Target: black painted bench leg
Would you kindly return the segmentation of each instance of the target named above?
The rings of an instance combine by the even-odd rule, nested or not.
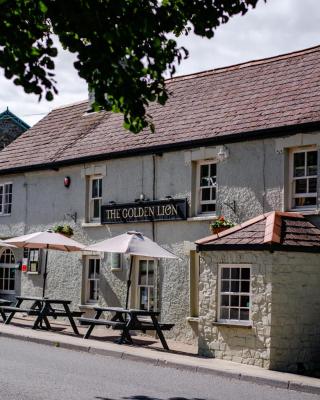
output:
[[[15,314],[14,310],[13,312],[10,313],[7,318],[6,318],[4,323],[7,324],[9,324],[14,316]]]
[[[90,336],[95,326],[95,324],[91,324],[86,333],[84,336],[84,339],[89,339]]]

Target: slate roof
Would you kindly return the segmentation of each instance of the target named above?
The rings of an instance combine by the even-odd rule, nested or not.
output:
[[[302,215],[298,213],[293,213],[275,211],[259,216],[220,233],[216,235],[212,235],[202,239],[196,240],[199,250],[245,250],[261,250],[268,249],[266,250],[303,251],[320,252],[320,229],[315,226]]]
[[[147,131],[134,135],[122,128],[122,115],[107,112],[87,113],[88,105],[87,101],[55,109],[0,153],[0,174],[53,167],[101,159],[182,148],[189,146],[215,144],[258,138],[264,135],[283,135],[292,130],[301,132],[303,128],[313,129],[320,124],[320,46],[313,48],[289,54],[171,79],[167,81],[167,87],[172,94],[165,106],[151,105],[148,111],[153,117],[156,128],[155,135]]]

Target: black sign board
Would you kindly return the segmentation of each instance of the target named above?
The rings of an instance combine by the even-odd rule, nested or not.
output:
[[[169,200],[149,201],[145,201],[130,203],[124,203],[105,205],[101,206],[101,223],[106,224],[129,223],[157,221],[166,221],[183,220],[187,219],[187,199],[167,199]]]

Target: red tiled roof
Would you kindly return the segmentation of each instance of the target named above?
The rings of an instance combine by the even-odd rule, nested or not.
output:
[[[320,121],[320,46],[313,48],[281,56],[246,63],[168,80],[167,87],[172,94],[165,106],[152,104],[148,111],[153,117],[156,128],[155,135],[147,131],[134,135],[122,128],[122,115],[105,112],[86,114],[88,107],[87,101],[53,110],[43,119],[0,153],[0,173],[33,168],[88,161],[98,156],[102,159],[118,156],[125,156],[129,153],[169,147],[181,147],[195,143],[221,143],[228,140],[251,139],[262,133],[293,127],[312,126]]]
[[[274,211],[257,217],[222,232],[216,235],[212,235],[196,241],[196,243],[201,250],[217,249],[234,250],[237,248],[242,249],[258,249],[291,250],[309,251],[320,252],[320,229],[315,226],[302,215],[298,213],[290,213]]]

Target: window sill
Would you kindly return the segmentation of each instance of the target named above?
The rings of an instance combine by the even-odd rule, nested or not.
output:
[[[27,275],[40,275],[40,272],[27,272]]]
[[[187,322],[190,323],[199,323],[199,317],[192,317],[190,316],[186,318]]]
[[[85,228],[101,227],[104,226],[99,222],[85,222],[80,225]]]
[[[249,323],[243,322],[238,323],[236,322],[223,322],[215,321],[217,322],[212,322],[212,325],[217,326],[233,327],[240,328],[244,328],[251,329],[252,327],[252,322],[247,322]]]
[[[215,215],[199,215],[199,216],[187,218],[187,222],[194,222],[211,221],[216,220],[218,217]]]
[[[320,215],[320,210],[318,209],[291,209],[287,212],[292,213],[299,213],[303,215]]]

